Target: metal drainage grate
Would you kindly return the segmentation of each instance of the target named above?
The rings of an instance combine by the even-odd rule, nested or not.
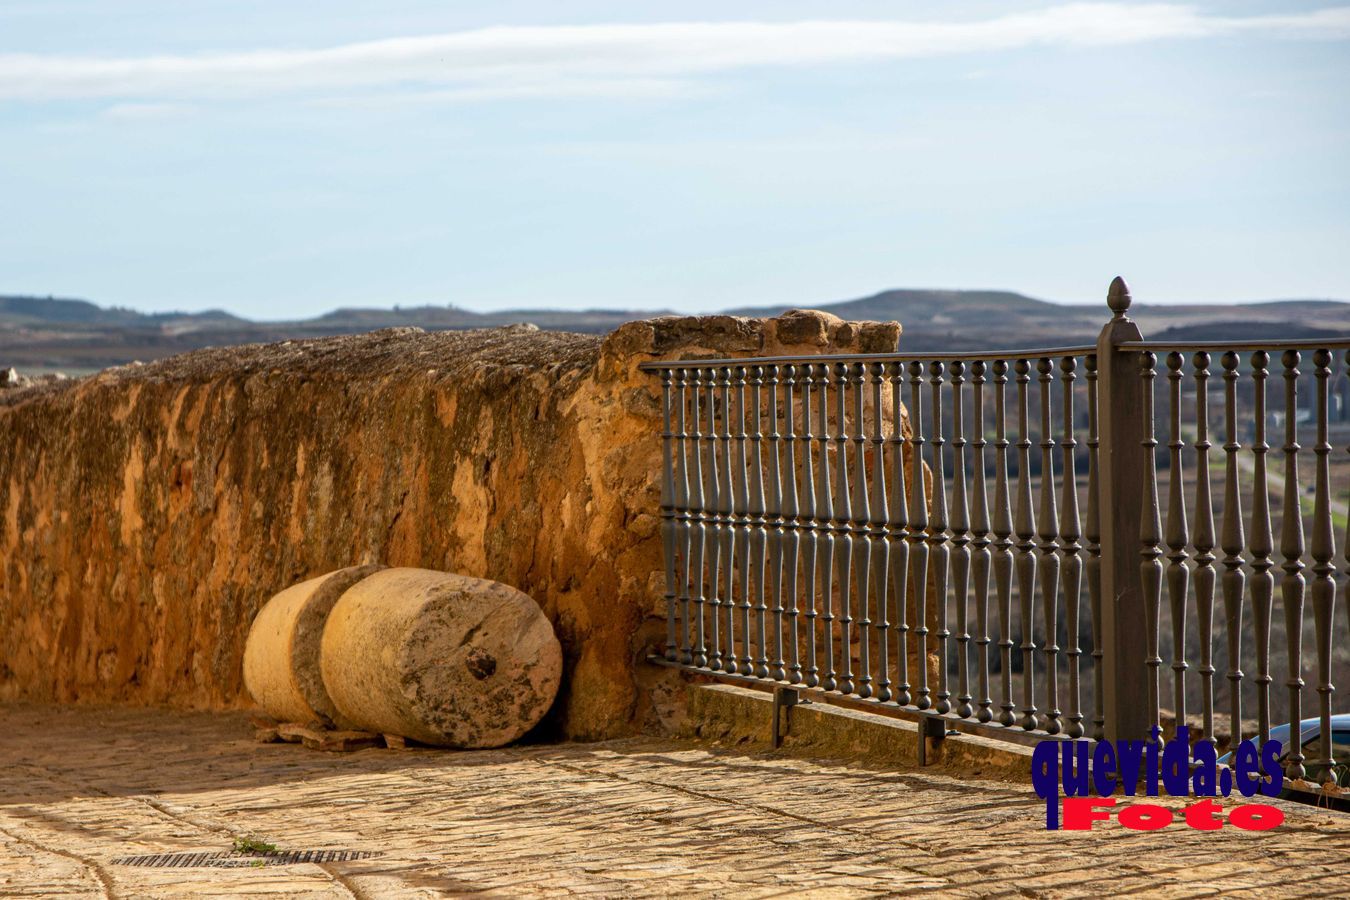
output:
[[[377,851],[327,850],[291,850],[262,853],[239,853],[227,851],[207,852],[182,852],[131,856],[114,859],[112,864],[145,867],[192,867],[243,868],[294,864],[339,862],[371,858],[382,855]]]

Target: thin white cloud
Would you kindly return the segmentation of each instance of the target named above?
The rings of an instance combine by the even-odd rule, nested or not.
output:
[[[606,92],[599,85],[636,81],[650,84],[746,67],[790,67],[944,56],[1051,46],[1083,47],[1246,34],[1298,39],[1343,40],[1350,37],[1350,6],[1294,14],[1235,17],[1204,14],[1193,7],[1169,4],[1083,3],[966,22],[808,21],[785,23],[707,22],[630,25],[507,27],[355,43],[320,49],[279,49],[217,54],[115,58],[24,54],[0,55],[0,99],[31,100],[62,98],[174,99],[366,90],[408,85],[426,89],[450,89],[468,98],[547,94],[550,85],[589,85],[588,92]]]
[[[100,113],[101,118],[117,121],[145,121],[175,118],[191,113],[194,109],[191,105],[177,103],[133,103],[119,103],[109,106]]]
[[[573,97],[599,97],[621,99],[687,96],[697,93],[697,87],[688,80],[631,77],[623,79],[554,80],[546,83],[530,81],[447,88],[368,92],[320,97],[309,102],[316,107],[339,108],[372,108],[387,109],[394,106],[404,107],[517,99]]]

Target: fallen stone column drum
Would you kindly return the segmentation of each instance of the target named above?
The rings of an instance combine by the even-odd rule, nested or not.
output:
[[[560,683],[563,653],[550,623],[532,598],[505,584],[466,576],[412,568],[389,568],[372,575],[349,588],[333,608],[325,628],[320,657],[323,681],[345,727],[405,736],[428,744],[465,748],[496,748],[514,741],[539,722],[552,703]]]
[[[304,723],[317,722],[330,725],[334,722],[337,712],[322,682],[319,658],[324,627],[332,607],[349,587],[383,567],[375,564],[341,569],[297,584],[273,596],[256,615],[245,644],[243,673],[246,689],[264,711],[279,721]]]

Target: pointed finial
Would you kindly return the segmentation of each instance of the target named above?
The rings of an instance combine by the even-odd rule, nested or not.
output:
[[[1128,286],[1122,277],[1116,276],[1111,283],[1108,292],[1107,305],[1113,312],[1116,319],[1126,319],[1126,313],[1131,305],[1132,297]]]

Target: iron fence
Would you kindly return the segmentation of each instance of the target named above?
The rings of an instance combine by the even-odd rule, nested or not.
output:
[[[1336,705],[1333,667],[1350,668],[1350,644],[1336,640],[1335,598],[1348,566],[1336,562],[1335,528],[1350,528],[1350,511],[1336,519],[1329,434],[1332,381],[1347,377],[1332,353],[1350,348],[1350,340],[1172,344],[1145,341],[1129,316],[1129,289],[1117,278],[1107,297],[1113,315],[1094,346],[967,353],[824,355],[649,362],[661,378],[664,416],[662,500],[667,616],[665,660],[686,669],[864,701],[1012,739],[1145,737],[1165,719],[1163,668],[1170,668],[1172,716],[1184,723],[1198,698],[1197,737],[1219,740],[1217,721],[1227,717],[1230,737],[1268,737],[1275,714],[1272,639],[1279,637],[1286,675],[1280,712],[1298,734],[1308,673],[1312,673],[1322,737],[1313,760],[1292,740],[1286,766],[1290,777],[1335,777],[1331,716]],[[1300,425],[1314,433],[1310,510],[1300,474]],[[1283,432],[1281,473],[1270,472],[1271,426]],[[1281,380],[1283,404],[1268,406],[1268,380]],[[1305,646],[1305,594],[1312,602],[1311,655]],[[1310,402],[1300,400],[1306,362],[1312,366]],[[1274,620],[1276,566],[1282,618]]]

